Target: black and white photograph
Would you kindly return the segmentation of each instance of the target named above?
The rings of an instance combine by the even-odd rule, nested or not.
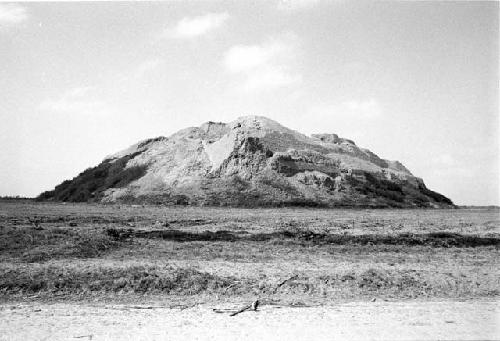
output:
[[[0,2],[0,341],[63,340],[469,340],[500,340],[500,226],[499,1],[239,0],[157,1],[45,1]]]

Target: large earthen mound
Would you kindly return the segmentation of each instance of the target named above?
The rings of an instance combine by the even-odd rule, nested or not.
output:
[[[208,122],[198,127],[187,128],[167,137],[160,137],[140,142],[123,151],[109,156],[98,166],[86,170],[73,179],[65,181],[50,191],[42,193],[39,198],[44,200],[110,202],[136,202],[162,204],[221,205],[256,207],[261,206],[286,206],[293,205],[327,207],[345,206],[354,207],[450,207],[454,204],[445,196],[427,189],[422,179],[414,176],[400,162],[384,160],[369,150],[358,147],[354,141],[340,137],[335,134],[316,134],[309,137],[287,128],[272,120],[258,116],[246,116],[229,123]]]

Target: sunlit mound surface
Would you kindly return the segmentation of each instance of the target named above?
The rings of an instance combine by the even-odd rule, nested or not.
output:
[[[229,123],[208,122],[198,127],[186,128],[168,137],[158,137],[140,142],[120,152],[109,156],[100,164],[81,173],[71,180],[66,180],[51,191],[45,192],[38,197],[42,200],[92,202],[127,202],[161,204],[201,205],[258,207],[273,206],[355,207],[452,207],[453,203],[446,197],[427,188],[422,179],[416,177],[400,162],[381,159],[375,153],[357,146],[355,142],[331,133],[308,136],[287,128],[272,120],[259,116],[246,116]]]

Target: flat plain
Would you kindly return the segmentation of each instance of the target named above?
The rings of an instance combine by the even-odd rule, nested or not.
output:
[[[20,326],[13,313],[16,307],[32,309],[69,305],[73,308],[90,309],[87,304],[127,307],[131,309],[176,309],[187,314],[203,306],[214,316],[227,316],[230,311],[259,299],[262,310],[278,308],[319,309],[318,313],[339,305],[424,304],[435,302],[449,302],[450,306],[463,302],[497,302],[500,291],[500,273],[498,269],[500,238],[500,213],[497,208],[434,210],[374,210],[291,208],[269,209],[247,209],[222,207],[154,206],[44,203],[27,201],[1,201],[0,206],[0,296],[4,328]],[[495,320],[495,309],[490,306],[489,325]]]

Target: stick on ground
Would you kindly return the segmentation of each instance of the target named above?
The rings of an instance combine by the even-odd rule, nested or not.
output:
[[[257,309],[259,305],[259,300],[257,300],[252,303],[252,304],[246,306],[235,312],[229,315],[232,316],[236,316],[236,315],[241,313],[250,309],[254,309],[252,310],[257,311]]]
[[[275,288],[273,292],[275,293],[277,290],[287,282],[295,279],[298,278],[298,275],[295,275],[291,276],[291,277],[284,280],[278,284]]]

